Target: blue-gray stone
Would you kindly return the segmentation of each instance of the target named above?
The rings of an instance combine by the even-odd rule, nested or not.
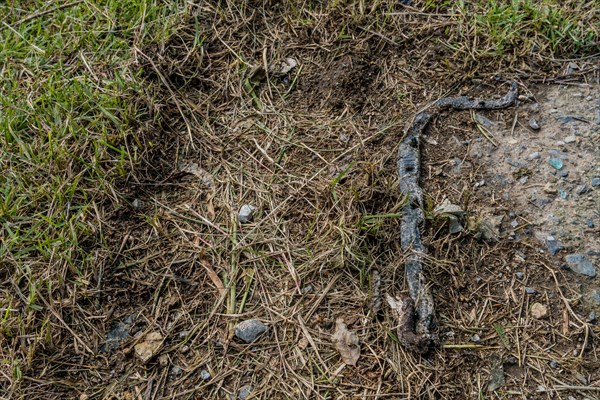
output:
[[[556,369],[558,366],[556,361],[552,360],[549,364],[552,369]]]
[[[574,253],[576,254],[570,254],[565,257],[565,260],[570,269],[575,272],[587,276],[592,277],[596,276],[597,272],[591,262],[582,254]]]
[[[516,272],[516,274],[515,274],[517,278],[521,280],[522,278],[523,280],[524,274],[523,272]]]
[[[557,176],[561,177],[562,178],[567,178],[569,175],[569,171],[565,169],[558,171]]]
[[[533,118],[529,120],[529,126],[534,130],[539,130],[540,128],[540,126],[538,122],[535,118]]]
[[[235,335],[240,339],[247,343],[252,343],[262,334],[267,331],[267,326],[260,321],[255,319],[251,319],[240,322],[236,325],[235,330]]]
[[[586,221],[586,226],[587,224],[588,228],[594,228],[595,226],[594,222],[593,222],[592,218],[588,218]]]
[[[559,195],[561,199],[566,199],[568,196],[568,192],[564,190],[560,189],[562,190],[559,190]]]
[[[591,190],[587,185],[583,184],[582,185],[578,185],[575,189],[576,194],[578,195],[582,195],[589,192]]]
[[[591,183],[593,188],[594,187],[599,187],[600,185],[600,177],[593,177]]]
[[[255,206],[247,204],[246,204],[241,207],[238,215],[238,219],[241,224],[244,224],[252,222],[256,208]]]
[[[203,380],[209,380],[211,377],[210,373],[206,370],[201,370],[200,375],[200,376],[202,379]]]
[[[548,158],[548,163],[554,168],[557,170],[561,170],[564,166],[563,161],[559,158],[550,158],[549,160]]]
[[[527,294],[532,295],[536,293],[535,289],[534,289],[530,287],[526,287],[525,290]]]
[[[238,399],[241,400],[246,400],[253,390],[253,387],[249,385],[243,385],[239,390],[238,395]]]
[[[562,244],[558,241],[552,236],[548,236],[546,239],[546,245],[548,250],[550,254],[554,256],[555,255],[563,248]]]

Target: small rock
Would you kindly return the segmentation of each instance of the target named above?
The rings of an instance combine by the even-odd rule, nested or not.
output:
[[[238,395],[238,399],[241,400],[246,400],[253,390],[253,387],[249,385],[243,385],[239,390]]]
[[[591,190],[587,185],[583,184],[581,185],[580,185],[575,188],[575,192],[576,194],[581,196],[582,195],[589,192]]]
[[[593,309],[589,314],[587,320],[587,322],[591,323],[595,323],[597,319],[596,314],[596,313]]]
[[[201,370],[200,375],[201,379],[205,381],[211,379],[211,377],[210,373],[206,370],[202,369],[204,370]]]
[[[535,289],[534,289],[530,287],[526,287],[525,290],[527,294],[532,295],[536,293]]]
[[[181,374],[183,369],[178,366],[173,366],[171,369],[171,374],[176,376]]]
[[[133,200],[132,205],[134,208],[139,209],[143,206],[142,205],[141,200],[136,198],[136,199]]]
[[[564,142],[568,144],[576,142],[576,140],[577,140],[575,135],[571,135],[564,138]]]
[[[564,166],[563,161],[559,158],[550,158],[548,161],[548,162],[551,166],[557,170],[561,170]]]
[[[238,221],[242,224],[250,223],[253,220],[255,211],[256,211],[256,207],[253,206],[248,204],[244,204],[241,208],[238,215]]]
[[[556,369],[558,366],[556,361],[552,360],[553,361],[550,361],[549,365],[552,369]]]
[[[471,337],[471,341],[477,343],[478,341],[479,343],[481,339],[480,339],[479,335],[476,334]]]
[[[542,319],[546,317],[548,313],[547,307],[540,303],[537,303],[537,302],[532,305],[531,310],[531,316],[536,319]]]
[[[530,161],[541,158],[541,154],[538,152],[536,151],[532,153],[526,158]]]
[[[251,319],[240,322],[236,325],[235,330],[235,335],[246,343],[252,343],[262,334],[267,331],[267,326],[260,321],[255,319]]]
[[[559,197],[564,200],[565,198],[566,200],[568,196],[568,192],[564,190],[560,189],[562,190],[559,190]]]
[[[515,274],[518,279],[521,280],[524,278],[524,273],[522,272],[516,272],[516,274]]]
[[[534,130],[538,130],[540,129],[540,125],[538,121],[534,118],[531,118],[529,121],[529,126]]]
[[[548,194],[555,194],[557,193],[557,189],[550,183],[546,183],[546,184],[543,189],[544,192]]]
[[[588,228],[594,228],[595,226],[594,222],[593,222],[592,218],[588,218],[586,221],[586,224]]]
[[[600,187],[600,177],[593,177],[591,183],[592,187]]]
[[[550,254],[554,256],[555,255],[563,248],[562,244],[552,236],[547,236],[546,241],[546,245],[548,250]]]
[[[154,356],[161,345],[163,340],[163,335],[159,332],[149,332],[144,338],[142,342],[137,343],[134,347],[135,354],[142,363],[146,363]]]
[[[558,171],[557,175],[562,178],[567,178],[569,175],[569,171],[567,170],[560,170],[562,171]]]
[[[597,272],[591,262],[582,254],[570,254],[565,257],[565,261],[566,261],[570,269],[575,272],[583,275],[591,277],[595,277]]]

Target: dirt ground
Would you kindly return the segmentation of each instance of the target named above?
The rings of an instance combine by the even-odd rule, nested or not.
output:
[[[79,283],[77,304],[62,304],[62,317],[73,329],[35,353],[30,370],[39,372],[22,393],[23,398],[41,397],[46,391],[57,398],[102,399],[344,399],[348,398],[437,399],[497,398],[516,399],[600,399],[599,325],[593,313],[600,317],[600,278],[581,275],[565,267],[567,254],[582,253],[599,269],[600,187],[592,186],[592,178],[600,175],[600,73],[596,59],[550,60],[534,56],[522,60],[462,59],[451,47],[443,46],[445,20],[399,7],[394,22],[380,30],[357,22],[343,30],[341,14],[303,15],[319,21],[306,26],[273,5],[259,13],[247,8],[220,14],[209,4],[197,7],[199,17],[185,21],[165,45],[140,49],[139,67],[147,80],[145,95],[156,99],[148,126],[139,129],[154,146],[139,166],[120,183],[122,202],[105,204],[102,230],[111,250],[99,249],[95,255],[100,269]],[[395,322],[383,295],[406,291],[397,215],[403,206],[396,169],[397,146],[416,113],[446,95],[498,98],[508,91],[508,79],[519,82],[519,104],[501,111],[443,111],[430,122],[423,145],[422,185],[427,204],[424,243],[428,251],[425,270],[436,304],[439,345],[431,352],[420,356],[402,348],[396,337]],[[344,363],[332,337],[339,317],[357,335],[361,354],[355,366]],[[432,211],[445,200],[464,208],[464,231],[450,235],[446,221]],[[236,323],[252,318],[262,321],[269,330],[248,345],[234,336]],[[483,241],[467,229],[469,218],[494,220],[498,240]],[[240,225],[237,214],[244,203],[257,207],[253,222]],[[548,164],[549,158],[562,158],[568,177]],[[554,255],[548,251],[547,236],[553,236],[562,246]],[[192,48],[199,29],[206,39]],[[541,125],[539,131],[530,127],[532,117]],[[286,72],[290,57],[296,65]]]

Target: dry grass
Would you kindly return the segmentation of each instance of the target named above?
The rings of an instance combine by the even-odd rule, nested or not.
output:
[[[106,81],[115,78],[101,56],[88,68],[105,98],[90,94],[92,105],[101,97],[111,106],[101,118],[79,121],[94,140],[77,142],[70,135],[62,142],[80,146],[63,154],[67,169],[77,160],[98,157],[93,169],[51,170],[41,180],[66,177],[42,196],[25,198],[28,207],[2,209],[2,308],[2,384],[5,398],[155,399],[170,398],[227,398],[249,383],[254,399],[403,398],[599,398],[597,327],[587,322],[578,307],[577,293],[561,273],[536,254],[531,244],[484,244],[468,236],[448,237],[439,220],[431,219],[425,238],[430,254],[426,269],[437,300],[441,347],[427,357],[410,354],[397,344],[391,312],[373,309],[373,294],[403,290],[403,256],[398,243],[400,199],[395,169],[396,146],[417,110],[449,92],[468,91],[473,83],[488,83],[488,92],[498,88],[494,75],[511,76],[526,86],[528,79],[553,79],[565,64],[556,57],[581,58],[582,72],[594,70],[593,45],[599,27],[594,3],[564,4],[549,22],[576,23],[561,36],[544,23],[539,27],[530,19],[544,10],[524,1],[524,11],[475,3],[440,6],[420,1],[407,8],[393,2],[213,1],[140,7],[156,14],[151,30],[134,24],[130,43],[121,37],[123,57],[117,64],[127,72],[118,106],[111,103]],[[6,230],[22,217],[43,215],[66,185],[74,188],[64,203],[77,205],[79,227],[53,228],[42,251],[19,252],[31,242]],[[359,337],[363,353],[356,367],[344,366],[332,341],[335,319],[341,317]],[[446,196],[475,208],[489,206],[486,199],[468,200],[459,183],[433,177],[424,185],[433,205]],[[253,345],[240,344],[232,335],[236,322],[254,317],[268,324],[269,332]],[[135,356],[134,348],[149,332],[160,332],[165,339],[155,357],[144,366]],[[289,76],[253,80],[251,70],[281,62],[289,56],[300,62]],[[134,320],[127,339],[115,351],[101,352],[109,328],[129,317]],[[531,319],[525,286],[534,286],[550,307],[549,319]],[[73,8],[37,15],[16,10],[6,24],[15,29]],[[492,394],[486,390],[492,367],[499,363],[505,367],[506,385]],[[28,175],[20,175],[8,157],[19,152],[5,146],[2,163],[27,186],[37,170],[29,163]],[[238,225],[237,213],[242,204],[253,204],[259,209],[253,224]],[[445,162],[445,153],[426,153],[424,172]],[[511,29],[498,31],[497,14],[510,12]],[[431,134],[442,144],[444,119],[431,126]],[[516,280],[513,273],[527,265],[527,283]],[[30,231],[39,230],[48,219],[35,218]],[[53,241],[62,251],[59,264],[51,248]],[[109,144],[96,153],[84,150],[105,142]],[[522,28],[522,41],[514,36],[515,27]],[[209,371],[210,378],[203,381],[200,371]],[[7,194],[14,180],[2,184]]]

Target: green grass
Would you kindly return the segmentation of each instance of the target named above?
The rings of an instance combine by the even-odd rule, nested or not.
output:
[[[137,133],[138,121],[148,120],[147,107],[133,99],[140,90],[139,68],[135,68],[135,48],[167,38],[169,27],[179,12],[178,4],[155,1],[108,1],[76,2],[62,9],[57,8],[63,2],[5,2],[0,5],[0,158],[0,193],[0,267],[10,278],[12,288],[5,286],[1,291],[2,308],[22,311],[5,313],[1,323],[2,332],[7,336],[40,330],[45,324],[44,309],[54,291],[75,285],[84,287],[93,269],[95,249],[103,246],[99,206],[108,199],[116,203],[114,183],[131,171],[145,145]],[[14,378],[20,377],[19,367],[14,367]],[[15,366],[27,361],[13,360]]]

